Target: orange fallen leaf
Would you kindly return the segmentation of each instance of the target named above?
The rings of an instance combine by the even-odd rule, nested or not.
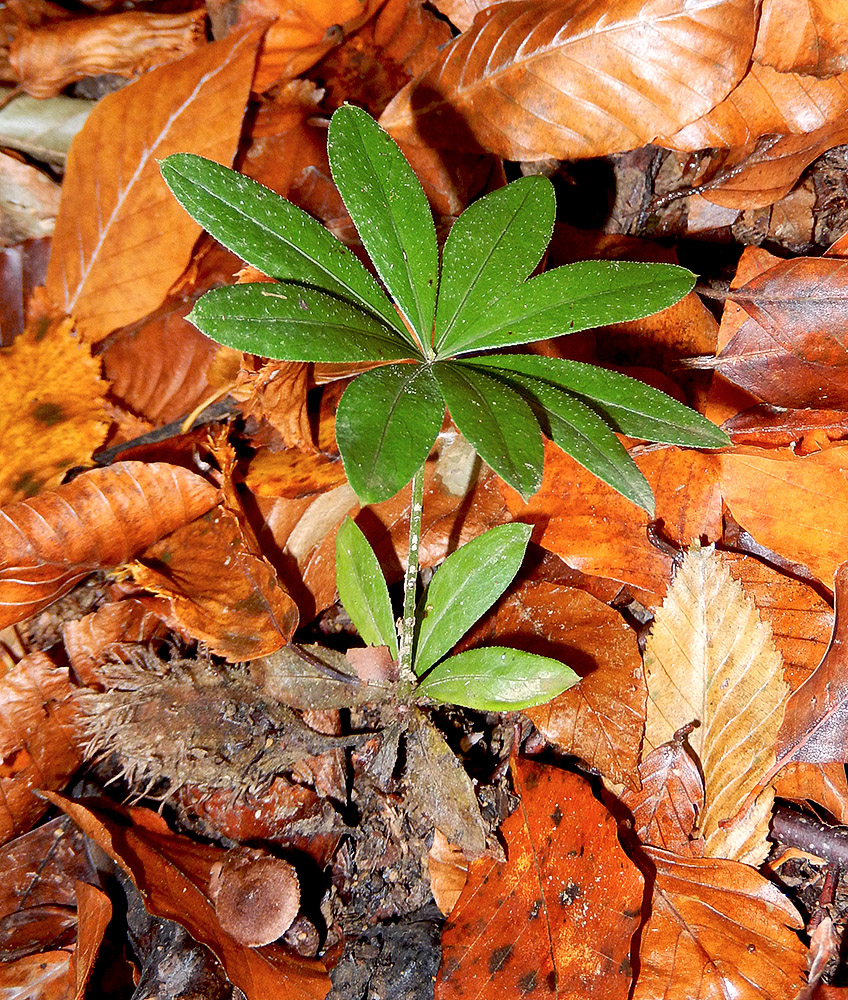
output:
[[[86,338],[97,342],[112,331],[155,310],[185,268],[200,228],[172,197],[160,175],[157,161],[174,152],[188,150],[229,164],[236,149],[260,36],[256,29],[208,46],[174,63],[150,71],[137,82],[100,100],[73,142],[68,161],[47,276],[47,292],[64,311],[74,316]]]
[[[294,500],[322,494],[346,483],[344,468],[339,458],[331,458],[320,453],[309,454],[295,448],[289,448],[275,454],[264,448],[251,461],[245,477],[246,484],[257,497],[277,497]]]
[[[292,1000],[322,1000],[331,986],[322,962],[298,957],[279,945],[251,948],[242,946],[222,930],[209,897],[210,868],[228,855],[222,848],[196,843],[188,838],[172,834],[159,815],[142,809],[132,810],[132,826],[59,795],[51,794],[49,799],[72,818],[127,874],[142,894],[151,913],[181,923],[196,941],[208,947],[221,962],[231,982],[242,990],[249,1000],[266,1000],[270,997],[283,996]]]
[[[83,473],[70,483],[26,501],[9,504],[0,511],[0,627],[21,621],[70,590],[77,581],[96,570],[122,564],[155,540],[209,510],[217,501],[217,490],[200,477],[182,468],[159,463],[125,462]]]
[[[211,651],[233,662],[253,659],[274,652],[290,639],[298,624],[298,607],[281,585],[273,568],[261,555],[254,554],[255,544],[247,539],[237,517],[223,508],[216,508],[148,547],[130,569],[136,584],[169,601],[171,611],[164,616],[170,625],[206,643]]]
[[[75,997],[80,1000],[84,997],[87,983],[92,973],[105,932],[112,916],[112,905],[107,895],[94,886],[78,880],[75,884],[78,918],[78,930],[77,945],[74,955],[74,963]]]
[[[100,363],[92,357],[90,348],[74,336],[71,320],[63,320],[51,325],[48,331],[31,327],[9,347],[0,350],[0,397],[7,402],[0,419],[0,438],[3,442],[3,465],[0,474],[0,506],[29,497],[43,490],[57,487],[68,469],[88,461],[93,451],[104,441],[108,427],[103,397],[107,387],[100,377]]]
[[[0,680],[0,844],[29,829],[48,807],[47,803],[33,794],[34,790],[61,789],[82,761],[74,726],[77,710],[72,701],[74,690],[66,668],[57,667],[44,652],[35,652],[28,655]]]
[[[848,70],[848,22],[843,4],[829,0],[764,0],[754,53],[754,59],[781,72],[805,73],[825,77]]]
[[[24,957],[8,963],[0,963],[0,989],[5,994],[12,996],[24,996],[29,1000],[74,1000],[75,990],[70,975],[70,965],[71,955],[70,951],[59,950]]]
[[[436,1000],[471,997],[494,1000],[531,994],[535,997],[596,996],[626,999],[631,985],[630,962],[631,939],[639,924],[644,881],[638,869],[625,855],[618,841],[615,821],[592,795],[588,782],[574,774],[520,759],[513,762],[513,778],[522,803],[501,827],[507,848],[506,863],[483,858],[470,865],[467,885],[446,923],[442,938],[443,958],[436,986]]]
[[[576,754],[613,781],[638,787],[637,762],[644,729],[644,716],[647,693],[636,636],[617,612],[582,590],[549,582],[530,580],[515,586],[471,631],[459,646],[463,649],[493,641],[563,661],[581,675],[580,683],[542,706],[525,711],[546,738],[567,752]]]
[[[450,842],[437,827],[434,831],[433,842],[426,859],[427,870],[434,899],[443,915],[448,916],[458,901],[467,881],[469,864],[460,848]]]
[[[754,4],[745,0],[690,4],[675,1],[660,8],[643,0],[620,0],[615,4],[564,5],[558,0],[515,0],[507,6],[493,5],[448,47],[428,71],[403,89],[387,108],[380,122],[399,140],[468,151],[489,150],[508,159],[529,160],[598,156],[642,146],[659,134],[675,133],[684,125],[707,113],[736,86],[748,65],[754,41]]]
[[[806,950],[796,933],[805,923],[789,899],[752,867],[722,859],[681,858],[655,848],[644,848],[655,869],[651,915],[643,930],[639,958],[639,974],[632,1000],[702,1000],[730,996],[745,1000],[791,1000],[805,982]]]

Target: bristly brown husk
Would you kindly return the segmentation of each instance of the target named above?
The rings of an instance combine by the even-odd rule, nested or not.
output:
[[[106,691],[83,690],[78,696],[84,716],[86,758],[99,759],[114,755],[122,776],[138,798],[152,793],[165,800],[186,784],[210,791],[229,790],[235,797],[262,792],[278,774],[286,772],[305,757],[362,743],[368,735],[330,736],[311,730],[294,710],[267,698],[242,667],[219,667],[206,658],[163,661],[145,647],[138,647],[126,652],[127,660],[108,663],[100,669]]]

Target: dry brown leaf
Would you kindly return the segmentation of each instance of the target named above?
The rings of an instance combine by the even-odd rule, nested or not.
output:
[[[643,670],[635,635],[619,614],[582,590],[544,581],[529,580],[516,586],[473,628],[460,645],[461,650],[493,641],[565,662],[581,676],[581,682],[544,705],[525,711],[546,739],[584,759],[612,781],[638,788],[637,763],[643,733],[646,692]]]
[[[47,291],[60,307],[75,317],[87,339],[97,340],[155,310],[186,266],[200,228],[172,197],[160,175],[157,161],[174,152],[189,151],[229,164],[236,149],[254,65],[259,32],[254,30],[211,45],[168,66],[152,70],[137,82],[100,100],[73,143],[69,155],[47,278]]]
[[[36,27],[20,26],[9,52],[9,60],[22,90],[36,98],[56,97],[67,85],[87,77],[108,74],[130,78],[177,59],[205,45],[205,13],[202,9],[176,14],[152,13],[133,11],[105,16],[58,20]]]
[[[781,657],[773,643],[770,628],[761,621],[754,606],[711,548],[692,548],[686,555],[658,612],[644,652],[649,696],[644,747],[651,750],[670,740],[681,727],[698,722],[688,740],[701,766],[705,788],[705,804],[698,828],[705,840],[704,852],[707,857],[723,857],[759,864],[768,852],[766,837],[773,792],[770,788],[761,793],[751,809],[727,827],[721,821],[732,820],[776,760],[774,747],[790,687],[783,681]]]
[[[735,520],[761,544],[789,560],[807,566],[818,580],[829,586],[848,549],[848,447],[835,444],[823,451],[801,458],[788,450],[739,447],[720,456],[722,494]]]
[[[104,935],[112,916],[112,905],[107,895],[93,885],[77,880],[75,884],[78,918],[78,930],[77,945],[74,957],[75,1000],[82,1000],[85,994],[86,986],[93,970]]]
[[[216,508],[147,548],[130,569],[138,585],[169,601],[171,610],[165,617],[170,625],[207,644],[210,650],[232,662],[248,660],[274,652],[290,639],[298,624],[298,609],[291,597],[282,587],[272,566],[256,550],[256,542],[245,535],[245,529],[234,514],[221,508]]]
[[[53,233],[61,195],[61,187],[43,171],[13,155],[3,152],[0,156],[0,246],[10,246],[27,240],[48,237]]]
[[[825,80],[793,73],[780,73],[769,67],[754,63],[739,84],[728,97],[703,116],[662,141],[672,148],[690,151],[713,147],[717,148],[746,146],[767,134],[788,135],[810,133],[837,120],[848,108],[848,73]]]
[[[244,482],[257,497],[277,497],[294,500],[325,493],[347,483],[344,469],[340,458],[332,458],[321,453],[309,454],[293,447],[280,452],[274,453],[265,448],[251,460]]]
[[[0,347],[9,346],[24,331],[26,307],[34,288],[43,284],[46,272],[50,241],[47,237],[11,247],[0,249]]]
[[[440,829],[434,829],[433,842],[426,859],[427,869],[434,900],[444,916],[448,916],[456,904],[463,890],[467,880],[469,864],[460,848],[450,843]]]
[[[676,0],[620,0],[615,5],[547,0],[516,0],[489,8],[449,46],[428,71],[401,91],[387,108],[380,122],[400,141],[476,152],[482,148],[512,160],[591,157],[639,147],[660,134],[674,134],[685,124],[705,115],[737,85],[748,65],[754,41],[754,4],[748,0],[699,0],[687,3]]]
[[[82,761],[75,724],[78,711],[72,700],[74,689],[66,668],[57,667],[44,652],[34,652],[22,660],[0,680],[0,844],[29,829],[48,807],[47,803],[33,794],[33,790],[57,790],[62,788]]]
[[[95,570],[123,564],[149,544],[209,510],[217,501],[218,491],[199,476],[181,468],[160,463],[125,462],[83,473],[70,483],[26,501],[9,504],[0,511],[0,627],[19,622],[56,600],[79,580]]]
[[[840,410],[787,409],[761,403],[724,421],[722,425],[734,444],[784,448],[791,446],[798,455],[805,455],[822,450],[835,441],[844,440],[848,435],[848,412]]]
[[[741,1000],[794,1000],[803,984],[807,953],[796,932],[804,928],[804,921],[791,903],[775,886],[749,867],[730,860],[710,858],[680,858],[656,848],[645,848],[656,869],[651,915],[643,930],[639,959],[640,970],[632,1000],[717,1000],[728,996]]]
[[[662,848],[680,856],[702,857],[704,848],[703,836],[694,836],[696,823],[704,808],[704,783],[698,767],[685,745],[687,733],[685,728],[677,732],[672,740],[657,747],[648,754],[639,766],[639,776],[643,785],[640,790],[626,789],[620,799],[632,812],[635,832],[642,843]]]
[[[479,12],[493,5],[489,0],[436,0],[433,6],[446,17],[462,32],[468,30]]]
[[[6,402],[0,417],[0,439],[3,443],[3,464],[0,473],[0,506],[35,495],[43,490],[57,487],[68,469],[87,462],[93,452],[105,439],[108,426],[103,398],[107,387],[100,377],[100,363],[92,357],[90,348],[73,335],[73,325],[69,319],[50,325],[47,331],[33,327],[16,339],[11,347],[0,350],[0,398]]]
[[[764,0],[757,35],[754,57],[757,61],[782,72],[808,73],[817,76],[827,76],[848,70],[848,3],[844,0]]]
[[[66,950],[59,950],[24,957],[10,963],[0,963],[0,992],[12,997],[24,996],[29,1000],[73,1000],[75,992],[74,985],[69,974],[70,970],[71,952]]]

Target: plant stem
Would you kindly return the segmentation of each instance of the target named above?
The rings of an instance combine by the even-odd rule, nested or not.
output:
[[[423,464],[412,478],[407,568],[404,577],[404,603],[399,635],[399,673],[402,680],[413,680],[412,659],[415,622],[416,593],[419,564],[418,556],[422,517],[424,486],[424,468]]]

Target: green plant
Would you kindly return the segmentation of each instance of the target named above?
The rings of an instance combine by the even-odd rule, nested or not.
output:
[[[605,482],[648,510],[654,509],[650,488],[614,432],[678,445],[716,448],[728,443],[722,432],[688,407],[634,380],[590,365],[532,355],[492,351],[651,314],[669,306],[691,290],[695,277],[683,268],[661,264],[583,262],[530,277],[551,239],[555,208],[552,184],[542,177],[523,178],[476,201],[454,223],[439,259],[435,227],[424,191],[399,148],[365,111],[345,105],[331,119],[328,148],[333,177],[388,295],[352,253],[305,212],[250,179],[201,157],[178,153],[161,163],[162,174],[177,199],[218,241],[279,283],[246,284],[212,290],[199,300],[188,318],[207,336],[236,349],[275,359],[336,363],[365,362],[376,366],[356,377],[340,400],[335,431],[348,480],[363,504],[384,500],[413,481],[403,614],[396,637],[388,591],[375,556],[354,523],[348,521],[339,532],[336,565],[341,598],[366,642],[386,644],[399,659],[402,677],[420,676],[419,689],[433,697],[478,707],[521,707],[549,699],[577,679],[564,665],[514,650],[475,650],[442,660],[455,642],[508,586],[518,569],[529,538],[530,527],[516,523],[491,530],[448,557],[415,612],[424,464],[448,410],[458,429],[499,476],[527,498],[540,488],[544,459],[541,431]],[[531,697],[526,688],[533,677],[547,679]]]

